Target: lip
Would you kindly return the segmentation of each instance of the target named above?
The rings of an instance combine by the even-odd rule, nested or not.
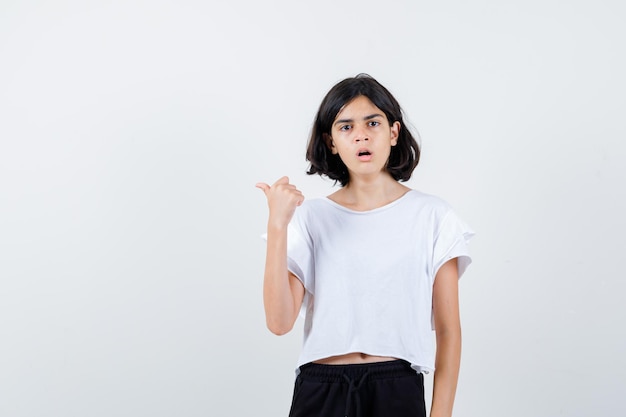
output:
[[[372,151],[366,148],[360,148],[356,153],[356,155],[357,159],[363,162],[367,162],[371,160],[373,156]],[[367,154],[361,154],[365,152],[367,152]]]

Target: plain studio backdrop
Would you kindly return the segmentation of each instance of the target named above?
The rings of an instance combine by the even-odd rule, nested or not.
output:
[[[172,1],[2,1],[0,9],[0,417],[275,416],[287,416],[303,323],[280,338],[266,330],[261,299],[267,202],[254,184],[287,175],[310,199],[332,193],[333,182],[305,175],[304,150],[315,112],[327,89],[343,78],[365,71],[387,86],[403,106],[411,127],[421,135],[423,158],[408,186],[445,198],[478,233],[471,245],[474,262],[460,282],[464,346],[455,417],[626,416],[625,278],[626,148],[626,15],[621,1],[385,1]]]

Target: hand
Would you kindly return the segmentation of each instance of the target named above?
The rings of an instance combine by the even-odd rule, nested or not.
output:
[[[256,187],[261,189],[265,193],[268,203],[270,215],[268,225],[272,225],[278,227],[286,227],[289,223],[295,211],[296,207],[301,205],[304,200],[303,194],[297,189],[295,185],[289,183],[289,178],[285,176],[280,178],[271,186],[265,183],[257,183]]]

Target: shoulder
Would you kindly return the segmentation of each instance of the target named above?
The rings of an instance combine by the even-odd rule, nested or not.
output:
[[[452,206],[445,200],[439,197],[417,191],[412,192],[415,204],[426,208],[425,210],[426,216],[421,216],[422,220],[430,224],[435,236],[439,236],[443,233],[449,236],[453,239],[457,239],[461,236],[467,241],[474,235],[474,231],[466,224],[464,220],[460,218]]]
[[[302,204],[297,208],[290,222],[290,233],[299,235],[311,241],[315,241],[324,235],[323,230],[332,229],[339,221],[337,215],[332,213],[333,206],[327,202],[324,198],[305,199]]]
[[[305,199],[301,205],[297,208],[296,213],[299,213],[300,216],[307,216],[328,210],[330,206],[325,198],[313,198],[311,199]]]
[[[412,210],[433,214],[440,218],[444,216],[453,209],[452,208],[449,203],[440,197],[417,190],[413,189],[407,193],[405,197],[408,207]]]
[[[292,221],[304,227],[319,218],[324,216],[331,207],[323,198],[315,198],[311,199],[305,199],[301,205],[297,207]]]

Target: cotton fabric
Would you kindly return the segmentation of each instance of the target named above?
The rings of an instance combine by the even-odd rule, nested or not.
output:
[[[416,372],[428,372],[434,370],[435,352],[432,315],[432,290],[437,270],[448,260],[457,258],[459,278],[471,262],[466,242],[475,234],[442,199],[412,189],[395,201],[377,209],[366,211],[355,211],[342,206],[327,198],[307,200],[296,211],[288,228],[288,268],[305,286],[305,295],[301,313],[305,316],[303,347],[297,363],[297,367],[323,358],[357,352],[406,360]]]

